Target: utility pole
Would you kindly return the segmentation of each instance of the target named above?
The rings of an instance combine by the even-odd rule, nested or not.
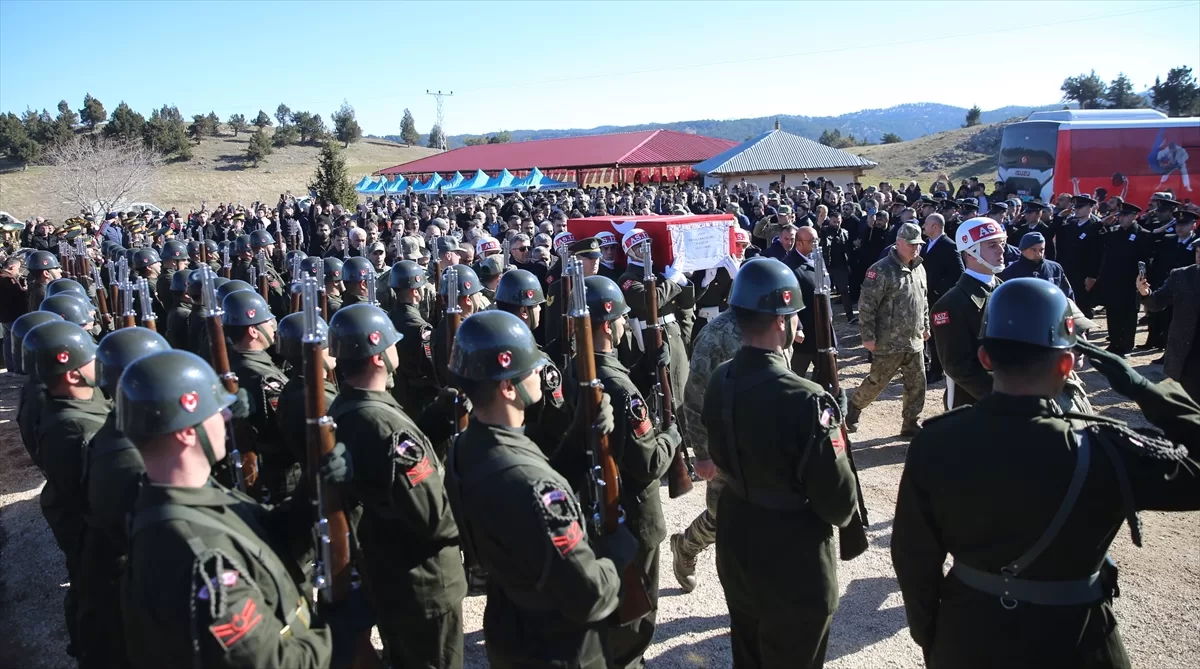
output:
[[[436,98],[436,127],[441,131],[440,144],[439,149],[445,151],[447,148],[447,136],[445,128],[443,124],[444,116],[444,99],[453,95],[453,91],[444,93],[441,91],[434,92],[427,89],[426,93]]]

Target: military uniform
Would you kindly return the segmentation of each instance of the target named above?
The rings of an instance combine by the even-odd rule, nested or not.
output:
[[[673,403],[676,410],[681,405],[688,372],[687,350],[679,321],[679,312],[685,307],[690,308],[695,302],[693,286],[681,287],[678,283],[664,279],[660,276],[656,282],[659,319],[663,327],[663,341],[667,345],[670,356],[669,377]],[[645,284],[643,282],[644,268],[631,260],[618,283],[630,308],[630,328],[641,332],[642,350],[648,354],[642,359],[653,360],[655,352],[647,351],[649,332],[646,326],[648,303]],[[646,393],[653,384],[653,375],[645,374],[645,378],[638,378],[639,387]]]
[[[990,294],[1001,281],[995,278],[990,286],[964,272],[956,285],[933,306],[931,318],[935,334],[934,339],[947,379],[946,406],[951,409],[973,403],[992,391],[992,374],[978,361],[979,334],[984,311]]]
[[[277,419],[279,432],[288,448],[292,459],[299,464],[302,480],[308,477],[309,473],[305,471],[307,466],[307,417],[305,407],[306,380],[303,375],[303,366],[299,365],[294,368],[294,372],[285,385],[279,399],[275,414]],[[326,406],[332,404],[338,393],[337,387],[326,377],[322,382],[326,398]]]
[[[36,281],[28,284],[28,293],[27,312],[37,311],[41,303],[46,297],[46,285]]]
[[[1092,314],[1092,308],[1098,301],[1086,287],[1086,278],[1095,277],[1101,258],[1102,251],[1099,220],[1093,216],[1081,219],[1073,215],[1067,218],[1058,220],[1051,228],[1054,236],[1055,252],[1055,259],[1062,265],[1071,284],[1079,289],[1076,295],[1076,301],[1085,315],[1090,318]]]
[[[1153,234],[1134,223],[1127,228],[1119,226],[1108,230],[1102,235],[1103,258],[1096,272],[1088,276],[1097,278],[1092,293],[1105,306],[1111,349],[1116,352],[1128,353],[1133,350],[1139,309],[1139,305],[1135,282],[1138,275],[1138,261],[1149,261]]]
[[[240,388],[245,390],[249,400],[253,445],[239,445],[240,449],[256,452],[259,456],[258,464],[259,478],[258,485],[265,501],[281,501],[292,494],[300,480],[300,466],[280,429],[276,414],[279,400],[288,381],[287,377],[276,365],[266,350],[240,350],[230,349],[228,353],[231,371],[237,375]]]
[[[1152,291],[1159,289],[1166,283],[1167,278],[1174,269],[1185,267],[1195,263],[1194,248],[1200,241],[1200,236],[1193,232],[1188,238],[1182,238],[1178,235],[1167,234],[1157,241],[1147,276]],[[1147,344],[1157,348],[1166,348],[1168,334],[1173,316],[1173,307],[1169,306],[1161,311],[1148,313],[1149,322]]]
[[[183,350],[190,350],[188,326],[193,309],[192,303],[176,300],[167,317],[165,332],[165,336],[172,347]]]

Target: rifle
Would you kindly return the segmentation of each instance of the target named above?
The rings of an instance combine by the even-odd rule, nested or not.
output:
[[[446,327],[446,356],[447,368],[444,372],[444,377],[447,381],[447,387],[451,377],[448,366],[458,329],[462,321],[462,309],[459,305],[457,271],[454,265],[446,268],[446,273],[454,275],[443,277],[442,281],[446,289],[446,305],[444,314],[447,320]],[[456,430],[456,435],[467,428],[468,418],[466,412],[461,410],[460,400],[456,398],[454,411]]]
[[[265,301],[269,301],[270,283],[270,278],[267,269],[267,263],[264,251],[259,251],[256,255],[256,260],[258,271],[258,289],[261,296]]]
[[[229,246],[227,244],[221,251],[222,260],[221,273],[221,277],[228,279],[231,277],[231,262]]]
[[[314,261],[313,272],[319,287],[319,302],[321,315],[328,323],[329,317],[329,313],[327,287],[325,280],[325,275],[323,258],[315,257]]]
[[[144,278],[137,280],[136,288],[138,293],[142,314],[142,327],[157,333],[156,322],[156,315],[152,307],[152,303],[148,286],[148,281]]]
[[[87,287],[87,283],[92,277],[86,245],[82,236],[76,238],[75,243],[75,262],[76,260],[75,274],[80,283]]]
[[[122,323],[122,327],[136,327],[136,313],[133,301],[132,283],[129,278],[129,268],[126,260],[122,258],[118,267],[119,284],[123,301]]]
[[[565,244],[560,250],[561,283],[560,298],[564,303],[560,306],[561,318],[561,346],[562,360],[558,361],[560,368],[566,369],[571,361],[571,349],[570,344],[572,340],[574,323],[568,312],[567,303],[574,290],[575,277],[567,270],[572,263],[572,257]]]
[[[301,311],[302,307],[303,279],[300,265],[301,259],[297,256],[293,256],[291,264],[288,271],[291,281],[291,285],[289,289],[291,299],[290,302],[290,313],[296,313]]]
[[[238,377],[231,371],[222,322],[223,310],[217,296],[214,280],[215,274],[208,265],[200,266],[202,286],[201,291],[202,307],[207,313],[207,327],[212,365],[227,392],[235,394],[239,391]],[[257,454],[249,451],[242,455],[237,444],[247,446],[251,445],[250,428],[247,419],[232,419],[232,429],[228,432],[231,442],[230,459],[234,469],[236,486],[243,493],[255,487],[258,480]]]
[[[568,258],[570,265],[563,268],[564,278],[569,274],[574,278],[570,294],[564,293],[564,299],[569,300],[569,305],[564,305],[564,311],[574,323],[575,367],[579,385],[579,406],[587,433],[587,448],[590,462],[589,481],[594,531],[607,535],[616,533],[625,516],[619,501],[620,488],[619,471],[609,446],[608,435],[597,433],[593,428],[598,416],[602,400],[603,385],[597,378],[590,315],[587,307],[581,259]],[[651,610],[650,600],[636,562],[630,562],[625,568],[622,577],[624,592],[618,611],[619,620],[623,624],[639,619]],[[571,342],[563,342],[565,348]]]
[[[200,247],[200,259],[202,264],[207,264],[209,260],[204,232],[202,227],[198,227],[197,230],[198,239]]]
[[[118,277],[118,263],[109,260],[106,264],[110,284],[107,289],[109,296],[109,303],[112,307],[114,317],[113,330],[118,329],[120,325],[116,318],[120,305],[118,299],[119,295],[118,288],[119,284]],[[98,286],[98,292],[104,288]]]
[[[447,303],[441,291],[442,279],[442,274],[445,270],[441,266],[441,261],[434,262],[435,270],[433,273],[435,294],[436,296],[433,307],[433,313],[430,314],[430,323],[436,325],[441,319]]]
[[[836,350],[834,340],[829,278],[821,248],[814,254],[817,278],[812,308],[815,328],[814,336],[817,352],[814,378],[819,385],[835,397],[840,396]],[[852,453],[852,445],[845,428],[844,421],[839,427],[851,468],[854,473],[859,505],[856,515],[847,527],[839,529],[839,552],[841,561],[849,561],[866,551],[869,544],[865,531],[869,523],[867,509],[861,483]]]
[[[655,355],[663,348],[664,338],[663,326],[659,321],[659,310],[657,290],[657,280],[653,269],[650,239],[643,244],[644,273],[643,278],[647,300],[647,323],[646,330],[654,332],[652,339],[646,342],[646,352]],[[661,429],[668,427],[675,422],[668,365],[656,363],[654,386],[649,400],[656,425]],[[669,497],[673,499],[690,492],[694,487],[687,467],[683,444],[674,453],[670,467],[667,472]]]
[[[93,264],[91,267],[92,282],[96,289],[96,301],[101,321],[103,331],[106,333],[111,331],[109,323],[109,312],[107,296],[108,292],[105,288],[102,283],[99,269]]]
[[[73,254],[69,251],[69,247],[66,243],[60,239],[57,244],[57,254],[60,260],[60,266],[65,277],[72,279],[75,275],[73,264]]]
[[[365,299],[368,304],[378,307],[379,303],[377,297],[377,289],[378,277],[373,266],[372,268],[372,273],[366,282],[366,294]]]

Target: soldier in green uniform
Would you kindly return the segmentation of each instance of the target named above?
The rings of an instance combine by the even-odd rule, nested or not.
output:
[[[368,258],[360,257],[353,257],[346,260],[342,266],[341,277],[344,288],[342,298],[342,307],[363,303],[367,303],[368,291],[367,283],[371,281],[378,281],[375,270]]]
[[[342,282],[343,260],[331,257],[325,258],[309,257],[302,261],[301,270],[310,275],[314,275],[315,270],[318,263],[322,263],[324,275],[323,280],[329,319],[331,320],[333,316],[342,305]]]
[[[687,417],[684,422],[689,444],[695,455],[695,472],[706,481],[705,508],[682,533],[673,534],[670,539],[674,574],[684,592],[692,592],[698,584],[695,574],[697,556],[716,541],[716,516],[721,491],[725,484],[725,476],[713,463],[708,447],[708,435],[701,418],[705,393],[714,370],[721,364],[732,359],[741,346],[741,332],[732,311],[726,309],[705,325],[696,337],[691,357],[682,410]]]
[[[999,285],[990,296],[984,321],[981,357],[994,373],[993,390],[972,405],[934,417],[909,447],[898,495],[891,550],[911,633],[930,667],[1027,666],[1130,667],[1110,601],[1117,594],[1116,569],[1106,554],[1123,521],[1128,521],[1134,544],[1142,545],[1137,510],[1200,510],[1200,467],[1182,445],[1200,443],[1200,408],[1172,381],[1152,385],[1119,357],[1077,339],[1071,305],[1056,286],[1035,278],[1018,278]],[[1086,356],[1117,392],[1135,401],[1148,420],[1162,432],[1131,429],[1118,420],[1083,414],[1063,414],[1054,399],[1061,393],[1078,354]],[[944,576],[943,567],[947,554],[954,556],[954,567]]]
[[[16,373],[26,375],[18,403],[17,421],[22,441],[32,462],[39,467],[38,446],[36,439],[36,427],[45,400],[43,392],[45,387],[34,372],[32,365],[26,367],[24,363],[23,340],[26,334],[33,328],[46,322],[64,320],[58,314],[42,311],[34,311],[23,315],[14,321],[10,335],[10,341],[5,341],[12,346],[12,356]]]
[[[301,473],[300,480],[308,479],[306,447],[307,442],[305,396],[306,381],[302,362],[304,329],[303,312],[297,312],[284,317],[279,321],[276,336],[276,344],[280,357],[291,365],[291,372],[279,398],[275,414],[280,434],[290,450],[292,457],[299,465]],[[326,396],[326,406],[331,405],[338,393],[334,380],[337,359],[326,350],[323,356],[325,371],[322,381]],[[328,348],[328,327],[326,321],[317,314],[317,330],[323,350]]]
[[[572,357],[571,344],[562,342],[562,320],[569,295],[563,295],[563,284],[561,278],[561,267],[548,277],[547,298],[544,309],[545,315],[545,328],[544,333],[545,349],[551,360],[560,365]],[[596,275],[600,265],[600,241],[595,238],[587,238],[576,240],[570,232],[563,232],[555,237],[555,249],[564,248],[568,256],[580,258],[583,262],[583,277]]]
[[[80,326],[95,339],[98,332],[98,328],[95,322],[95,308],[93,304],[87,301],[85,297],[72,291],[68,291],[44,298],[38,310],[59,314],[64,320]]]
[[[188,316],[187,337],[187,350],[209,360],[211,355],[210,351],[207,328],[207,320],[211,315],[204,305],[201,293],[202,289],[202,276],[200,271],[193,270],[188,278],[187,294],[193,302],[193,308]],[[218,290],[229,281],[223,277],[213,277],[213,284]],[[218,300],[222,299],[218,293]]]
[[[433,328],[421,315],[419,305],[422,298],[422,288],[428,283],[424,269],[411,260],[403,260],[394,264],[389,273],[389,287],[393,294],[393,308],[388,316],[401,336],[397,346],[398,360],[394,386],[392,392],[396,400],[408,415],[419,415],[437,396],[437,385],[433,365],[432,342]]]
[[[247,392],[253,446],[245,448],[258,454],[259,488],[263,501],[277,502],[290,497],[300,480],[300,467],[280,428],[276,414],[279,399],[289,378],[275,365],[270,355],[278,325],[265,300],[255,292],[243,289],[230,292],[222,299],[222,322],[226,338],[230,343],[229,353],[230,370],[238,376],[239,388]]]
[[[78,616],[81,641],[79,659],[82,667],[120,667],[129,666],[124,642],[119,585],[124,558],[128,551],[127,518],[132,512],[145,470],[141,456],[132,443],[116,428],[115,413],[110,411],[89,444],[83,486],[87,499],[86,529],[81,553],[80,570],[81,595]],[[120,375],[131,362],[141,356],[170,349],[168,342],[160,335],[143,327],[122,328],[105,336],[96,350],[96,380],[106,398],[114,399]]]
[[[166,351],[139,358],[127,367],[117,388],[117,429],[135,443],[145,462],[147,481],[140,489],[132,519],[128,563],[122,585],[124,622],[130,657],[136,667],[263,667],[324,669],[349,665],[354,637],[371,622],[359,597],[323,613],[325,624],[316,624],[292,574],[297,572],[289,547],[309,543],[297,540],[296,531],[308,532],[309,502],[305,499],[277,508],[262,507],[245,495],[222,487],[211,478],[213,465],[226,455],[224,411],[234,402],[205,361],[184,351]],[[346,483],[352,472],[340,446],[322,461],[321,475],[331,486]]]
[[[589,522],[566,475],[555,470],[538,447],[523,434],[524,409],[540,400],[541,382],[537,371],[546,361],[530,333],[514,315],[491,309],[465,319],[455,343],[451,372],[474,405],[468,428],[456,439],[448,461],[446,485],[469,552],[488,573],[488,594],[483,626],[489,666],[499,669],[523,667],[571,667],[595,669],[607,668],[604,637],[620,599],[622,570],[634,557],[638,544],[626,526],[590,544],[586,535]],[[602,411],[597,429],[605,434],[613,430],[613,416]],[[585,427],[577,426],[563,441],[573,446],[583,439]]]
[[[448,267],[456,278],[458,293],[458,305],[462,312],[463,320],[475,312],[476,299],[475,295],[481,292],[482,284],[474,271],[467,265],[458,264]],[[449,319],[443,318],[435,326],[432,338],[433,363],[435,372],[440,379],[444,379],[448,366],[450,353],[448,346],[446,330],[449,326]],[[444,300],[446,296],[446,285],[448,278],[444,275],[441,280],[440,297]]]
[[[862,411],[871,404],[898,371],[902,374],[903,384],[902,424],[899,436],[912,437],[920,431],[919,416],[924,407],[926,384],[924,369],[924,341],[930,337],[929,305],[927,299],[927,281],[919,252],[923,244],[920,227],[906,222],[898,230],[895,244],[883,259],[870,266],[863,280],[859,304],[859,326],[863,344],[873,355],[870,373],[854,393],[846,419],[847,432],[855,432]]]
[[[138,277],[146,279],[153,309],[155,318],[165,323],[167,316],[167,306],[159,298],[157,294],[157,282],[161,272],[162,261],[157,251],[151,248],[141,248],[134,251],[131,266]],[[140,301],[136,300],[134,306],[138,314],[139,323],[145,319],[145,315],[140,313],[141,309]]]
[[[28,311],[37,311],[38,307],[46,297],[46,286],[56,279],[62,278],[62,266],[58,264],[58,258],[48,251],[33,251],[25,261],[25,266],[29,273],[27,278],[29,295]]]
[[[702,414],[712,460],[727,477],[718,505],[716,545],[718,573],[730,611],[733,665],[737,667],[820,667],[824,663],[831,621],[839,600],[833,530],[851,522],[857,508],[856,482],[838,429],[842,421],[841,401],[792,371],[786,354],[799,328],[798,312],[803,308],[798,278],[782,262],[765,257],[744,263],[734,281],[729,302],[742,332],[743,348],[714,371],[705,396]]]
[[[466,594],[466,581],[458,544],[459,535],[442,482],[442,467],[432,445],[450,436],[452,414],[436,403],[414,422],[387,391],[388,380],[395,373],[399,335],[381,308],[360,304],[343,307],[330,322],[330,352],[337,358],[341,373],[340,394],[327,411],[337,424],[337,440],[348,445],[358,472],[351,494],[363,506],[357,534],[365,564],[365,587],[380,617],[379,630],[392,665],[455,668],[463,666],[461,602]]]
[[[681,439],[678,427],[674,423],[659,433],[653,426],[647,404],[616,355],[616,343],[622,339],[630,310],[618,285],[606,276],[585,277],[586,299],[591,320],[596,374],[613,403],[615,428],[609,440],[610,447],[616,455],[621,477],[622,508],[626,511],[626,524],[638,539],[639,547],[635,560],[643,575],[651,603],[651,611],[640,620],[615,627],[609,633],[610,664],[616,667],[641,667],[644,663],[642,655],[652,642],[656,621],[659,575],[659,546],[667,534],[659,492],[660,480],[666,473]]]
[[[188,257],[186,245],[182,242],[174,240],[169,240],[164,243],[160,256],[162,267],[155,283],[155,290],[168,313],[166,318],[169,322],[170,311],[176,304],[176,295],[172,287],[172,281],[175,274],[182,270],[186,270],[188,265]]]
[[[391,269],[386,263],[387,254],[385,245],[381,242],[373,242],[369,248],[368,258],[376,276],[376,297],[379,307],[386,312],[390,312],[393,305],[393,298],[390,288],[390,273]]]
[[[188,294],[188,284],[190,276],[194,270],[184,270],[174,271],[171,281],[170,291],[173,296],[171,309],[168,313],[166,325],[166,339],[173,348],[184,350],[188,350],[188,323],[194,304],[192,297]]]
[[[82,483],[87,454],[87,445],[103,423],[112,406],[95,389],[95,367],[96,345],[90,334],[74,323],[51,320],[32,329],[23,338],[25,360],[44,387],[43,404],[34,429],[38,463],[46,479],[40,498],[40,505],[57,544],[64,554],[69,580],[65,601],[66,625],[71,646],[69,654],[80,656],[83,644],[95,638],[80,634],[78,627],[78,603],[81,598],[79,577],[82,543],[86,529],[85,516],[87,497]]]

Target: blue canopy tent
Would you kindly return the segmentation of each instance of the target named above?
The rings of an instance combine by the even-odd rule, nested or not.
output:
[[[480,190],[482,192],[502,192],[511,189],[511,185],[515,180],[515,178],[505,167],[498,176],[489,180]]]
[[[386,184],[384,188],[384,192],[389,193],[403,193],[409,185],[407,180],[402,175],[397,175],[397,179]]]
[[[469,191],[476,191],[486,186],[490,179],[484,171],[478,170],[476,174],[460,183],[459,185],[451,190],[456,193],[461,193]],[[447,189],[443,188],[444,193]]]
[[[369,176],[364,176],[355,186],[355,190],[360,193],[368,192],[367,188],[376,181]]]
[[[574,182],[560,182],[546,176],[536,167],[531,170],[529,175],[523,178],[514,180],[507,188],[502,189],[503,192],[516,191],[541,190],[551,190],[571,188],[577,187]]]
[[[435,191],[438,186],[445,181],[444,180],[439,173],[434,173],[427,182],[421,183],[413,187],[413,192],[426,192]]]
[[[456,171],[453,177],[448,180],[441,183],[439,187],[440,187],[444,193],[447,190],[454,189],[456,188],[465,181],[465,177],[460,172]]]
[[[367,194],[376,194],[383,193],[386,185],[386,179],[382,178],[369,184],[360,192]]]

